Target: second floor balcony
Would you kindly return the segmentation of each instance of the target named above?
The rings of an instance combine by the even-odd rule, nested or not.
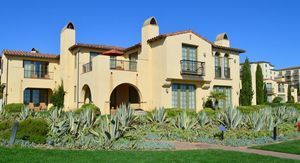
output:
[[[49,72],[45,70],[26,70],[25,68],[24,73],[24,78],[37,79],[52,79],[53,73],[51,72]]]
[[[181,74],[190,75],[194,75],[205,76],[205,62],[196,61],[190,60],[182,60],[180,61],[181,65]]]
[[[111,59],[110,62],[110,69],[115,70],[131,71],[137,71],[137,61],[127,60],[121,60]]]
[[[92,71],[92,62],[89,62],[87,63],[82,66],[82,72],[85,73]]]

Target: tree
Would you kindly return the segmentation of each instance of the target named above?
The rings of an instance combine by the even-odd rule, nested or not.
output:
[[[214,108],[218,108],[219,106],[218,105],[220,100],[226,100],[226,96],[227,97],[224,92],[217,91],[214,91],[210,92],[210,94],[209,98],[211,99],[215,99],[214,100],[215,103]]]
[[[51,101],[53,105],[53,106],[57,107],[61,109],[64,108],[64,96],[66,92],[64,90],[63,83],[62,81],[61,85],[58,86],[54,91],[51,97]]]
[[[297,86],[297,96],[300,96],[300,83],[298,83]]]
[[[291,87],[292,86],[288,85],[288,101],[289,103],[293,103],[294,102],[293,99],[291,92]]]
[[[251,105],[252,100],[253,96],[252,83],[252,79],[250,65],[248,58],[246,58],[245,62],[242,67],[242,74],[241,78],[242,82],[242,89],[240,91],[240,104],[243,106],[247,106]]]
[[[264,93],[264,103],[268,103],[268,94],[266,84],[264,82],[264,91],[263,89]]]
[[[263,80],[263,76],[261,67],[258,63],[257,65],[256,76],[256,99],[257,105],[265,103],[264,102],[264,91],[263,87],[264,85]]]

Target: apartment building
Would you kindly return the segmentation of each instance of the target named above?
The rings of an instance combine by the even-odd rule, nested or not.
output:
[[[299,85],[300,83],[300,66],[296,66],[298,67],[290,67],[277,70],[278,74],[278,76],[285,78],[285,79],[287,82],[289,84],[295,87]]]
[[[275,97],[280,97],[283,99],[283,103],[288,101],[288,90],[289,84],[285,79],[280,76],[280,72],[277,70],[275,70],[275,66],[269,62],[265,61],[258,61],[256,62],[250,62],[252,79],[252,86],[254,94],[252,101],[252,104],[255,105],[257,104],[256,99],[256,73],[257,67],[259,64],[262,70],[263,78],[263,79],[267,89],[268,98],[268,102],[272,102]],[[296,88],[292,86],[291,91],[295,101],[297,102],[298,101],[297,94],[297,90]],[[241,63],[241,67],[242,69],[242,65]]]
[[[62,30],[60,36],[60,54],[47,54],[34,49],[30,51],[2,50],[2,74],[1,83],[5,85],[4,98],[5,103],[15,103],[22,102],[32,107],[43,107],[52,105],[49,98],[56,87],[62,83],[66,92],[64,100],[65,110],[73,110],[86,103],[93,103],[101,109],[102,114],[110,114],[122,103],[126,103],[137,109],[150,110],[156,107],[175,108],[201,110],[212,90],[225,92],[227,99],[219,102],[220,107],[238,106],[239,102],[239,87],[240,77],[239,65],[240,53],[244,53],[244,50],[230,47],[230,41],[226,33],[219,34],[214,42],[210,41],[193,31],[188,30],[164,34],[159,34],[159,27],[156,19],[152,17],[144,22],[141,31],[141,43],[128,47],[122,47],[107,45],[100,45],[80,43],[76,42],[76,29],[72,23],[68,23]]]

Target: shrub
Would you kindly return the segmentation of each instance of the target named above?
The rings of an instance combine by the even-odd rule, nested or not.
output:
[[[12,120],[6,120],[1,122],[0,123],[0,139],[4,139],[8,140],[10,136],[12,128],[13,122]]]
[[[59,87],[55,89],[51,97],[50,98],[53,105],[54,106],[59,108],[63,108],[64,106],[64,96],[66,92],[64,90],[63,83],[60,84],[62,85],[57,86]]]
[[[283,99],[280,97],[275,97],[272,102],[273,103],[277,103],[275,104],[279,103],[282,103]]]
[[[165,109],[167,114],[168,118],[173,118],[180,114],[180,113],[184,111],[189,115],[194,116],[192,117],[196,117],[197,115],[196,111],[191,109],[187,109],[171,108],[167,108],[169,109]]]
[[[87,109],[91,109],[94,113],[98,114],[102,114],[100,112],[100,108],[96,106],[97,105],[90,103],[86,103],[88,104],[83,104],[80,108],[75,111],[75,113],[80,113],[84,110]]]
[[[249,114],[255,112],[257,112],[264,108],[269,107],[266,105],[254,105],[250,106],[241,106],[237,107],[239,111],[243,112],[241,113]]]
[[[21,112],[21,110],[24,106],[24,104],[20,103],[10,103],[12,104],[8,104],[4,106],[5,111],[9,113],[17,113]]]
[[[35,143],[42,144],[46,142],[48,131],[49,133],[49,127],[47,121],[43,119],[39,118],[34,119],[30,118],[20,122],[17,134],[17,137],[18,139],[27,140]]]
[[[208,99],[205,103],[205,106],[203,107],[209,108],[213,108],[214,106],[213,107],[213,103],[212,99]]]

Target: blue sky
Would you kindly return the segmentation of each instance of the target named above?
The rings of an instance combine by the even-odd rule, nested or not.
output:
[[[160,29],[160,33],[174,32],[180,30],[191,29],[212,41],[213,41],[218,33],[227,32],[232,47],[245,49],[248,53],[242,54],[241,60],[243,61],[246,55],[252,61],[266,60],[272,62],[278,68],[300,65],[300,1],[296,0],[285,0],[261,1],[263,0],[241,1],[236,0],[192,1],[189,0],[181,1],[172,0],[168,1],[159,0],[143,1],[98,1],[86,0],[82,1],[28,0],[24,1],[20,0],[8,0],[1,1],[0,28],[0,49],[30,50],[33,46],[42,52],[53,53],[59,53],[59,34],[61,29],[68,21],[72,21],[75,25],[77,36],[77,42],[115,45],[127,47],[140,41],[140,29],[145,19],[151,16],[156,16]]]

